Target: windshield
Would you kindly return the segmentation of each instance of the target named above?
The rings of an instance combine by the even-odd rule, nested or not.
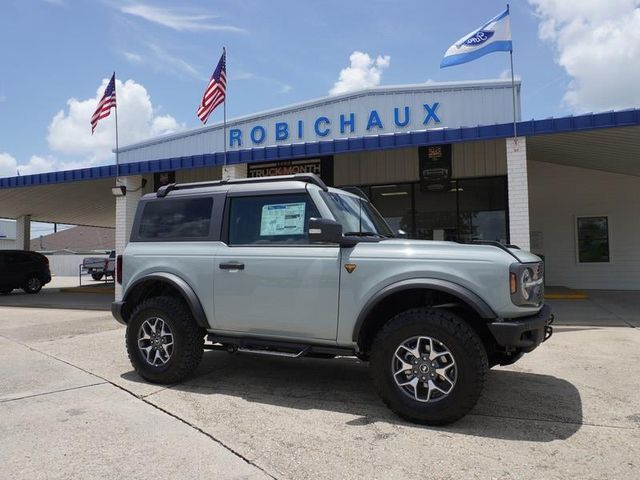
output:
[[[358,197],[331,192],[323,192],[321,194],[336,220],[343,226],[343,232],[346,234],[362,234],[377,235],[390,238],[394,236],[391,230],[379,212],[367,201]]]

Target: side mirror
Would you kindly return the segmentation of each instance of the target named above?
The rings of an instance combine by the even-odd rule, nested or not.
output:
[[[408,236],[407,232],[401,229],[398,229],[396,233],[398,238],[402,238],[404,239],[408,238]]]
[[[342,225],[339,223],[333,220],[321,218],[309,218],[309,232],[308,236],[310,241],[313,243],[333,243],[342,244],[343,237],[342,232]]]

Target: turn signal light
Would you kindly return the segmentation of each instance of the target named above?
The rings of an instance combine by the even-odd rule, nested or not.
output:
[[[510,292],[512,295],[516,293],[517,291],[517,279],[516,274],[512,272],[511,274],[510,272]]]

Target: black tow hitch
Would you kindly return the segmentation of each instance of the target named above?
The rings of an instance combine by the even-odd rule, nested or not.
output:
[[[552,314],[551,316],[544,328],[544,333],[543,342],[547,341],[553,334],[553,329],[551,325],[552,324],[554,320],[554,316]]]

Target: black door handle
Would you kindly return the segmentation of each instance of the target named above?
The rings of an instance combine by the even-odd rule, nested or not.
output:
[[[245,266],[243,263],[234,262],[230,262],[228,263],[221,263],[219,264],[219,268],[223,270],[244,270]]]

